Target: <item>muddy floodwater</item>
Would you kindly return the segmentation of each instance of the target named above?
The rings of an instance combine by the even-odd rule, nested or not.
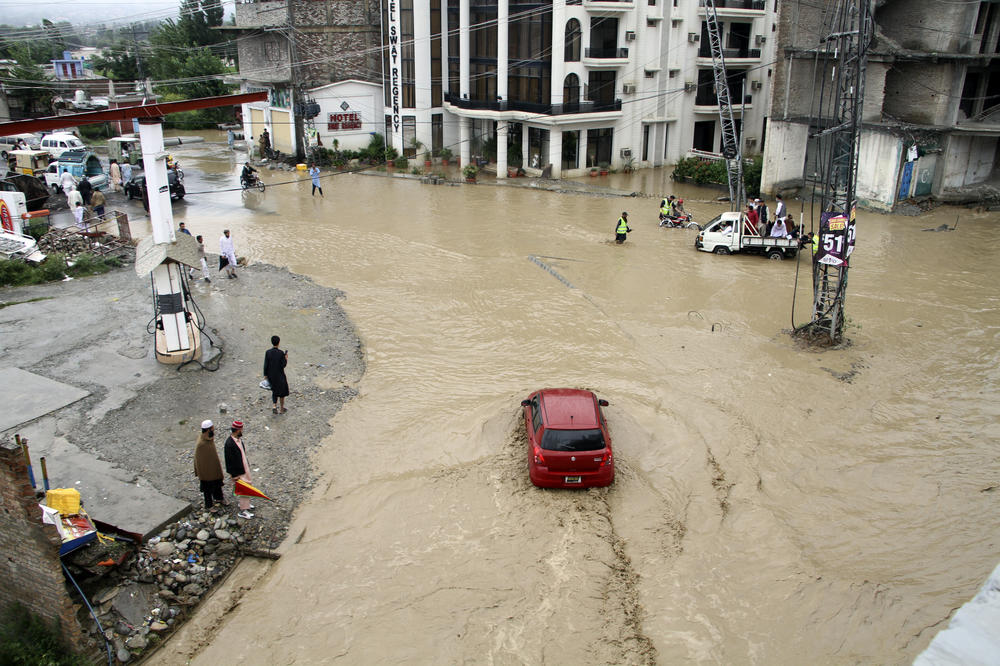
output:
[[[221,229],[232,228],[238,254],[300,272],[348,294],[343,304],[363,337],[367,366],[358,397],[339,413],[315,463],[323,476],[314,495],[298,511],[280,560],[228,616],[192,663],[796,664],[910,663],[1000,560],[1000,425],[1000,298],[996,289],[1000,215],[944,207],[919,218],[861,214],[846,307],[851,345],[823,353],[802,348],[788,336],[796,293],[795,319],[807,320],[811,296],[808,264],[795,262],[695,252],[693,231],[657,228],[658,199],[597,197],[493,186],[427,186],[415,181],[354,174],[324,178],[325,198],[312,197],[305,175],[265,171],[266,193],[202,192],[235,186],[243,154],[206,144],[178,150],[190,195],[173,210],[216,251]],[[617,459],[617,479],[608,490],[568,491],[537,490],[528,482],[519,402],[536,388],[587,387],[612,403],[606,410]],[[711,190],[676,188],[700,222],[724,210]],[[275,321],[275,329],[298,362],[323,363]],[[629,210],[633,231],[624,247],[610,243],[620,211]],[[920,231],[957,220],[956,232]]]

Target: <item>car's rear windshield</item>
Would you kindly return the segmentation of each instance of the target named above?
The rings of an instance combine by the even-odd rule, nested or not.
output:
[[[542,449],[557,451],[591,451],[605,448],[605,443],[601,429],[577,430],[565,430],[547,429],[544,433],[541,444]]]

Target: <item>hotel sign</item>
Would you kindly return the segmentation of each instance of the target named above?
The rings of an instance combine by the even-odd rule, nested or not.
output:
[[[357,130],[362,128],[362,122],[360,116],[357,112],[348,112],[344,113],[328,113],[328,131],[334,131]]]
[[[388,11],[389,31],[388,35],[389,49],[389,74],[391,114],[391,120],[394,134],[399,134],[401,125],[400,106],[400,68],[399,47],[400,29],[399,24],[397,0],[388,0]]]

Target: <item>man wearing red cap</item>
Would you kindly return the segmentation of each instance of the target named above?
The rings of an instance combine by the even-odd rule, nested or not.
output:
[[[247,483],[252,483],[250,468],[242,438],[244,424],[237,420],[232,422],[231,433],[224,445],[224,453],[226,470],[231,476],[234,482],[238,479],[242,479]],[[243,495],[237,495],[240,512],[236,515],[245,519],[251,519],[255,515],[250,511],[253,507],[249,498]]]

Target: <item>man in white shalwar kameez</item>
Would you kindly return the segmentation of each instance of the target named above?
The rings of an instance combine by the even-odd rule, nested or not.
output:
[[[71,171],[64,171],[60,179],[61,187],[68,198],[71,191],[76,189],[77,182]]]
[[[227,228],[220,239],[220,256],[225,258],[229,261],[225,266],[228,278],[237,278],[235,268],[237,261],[233,240],[230,235],[230,232]]]

